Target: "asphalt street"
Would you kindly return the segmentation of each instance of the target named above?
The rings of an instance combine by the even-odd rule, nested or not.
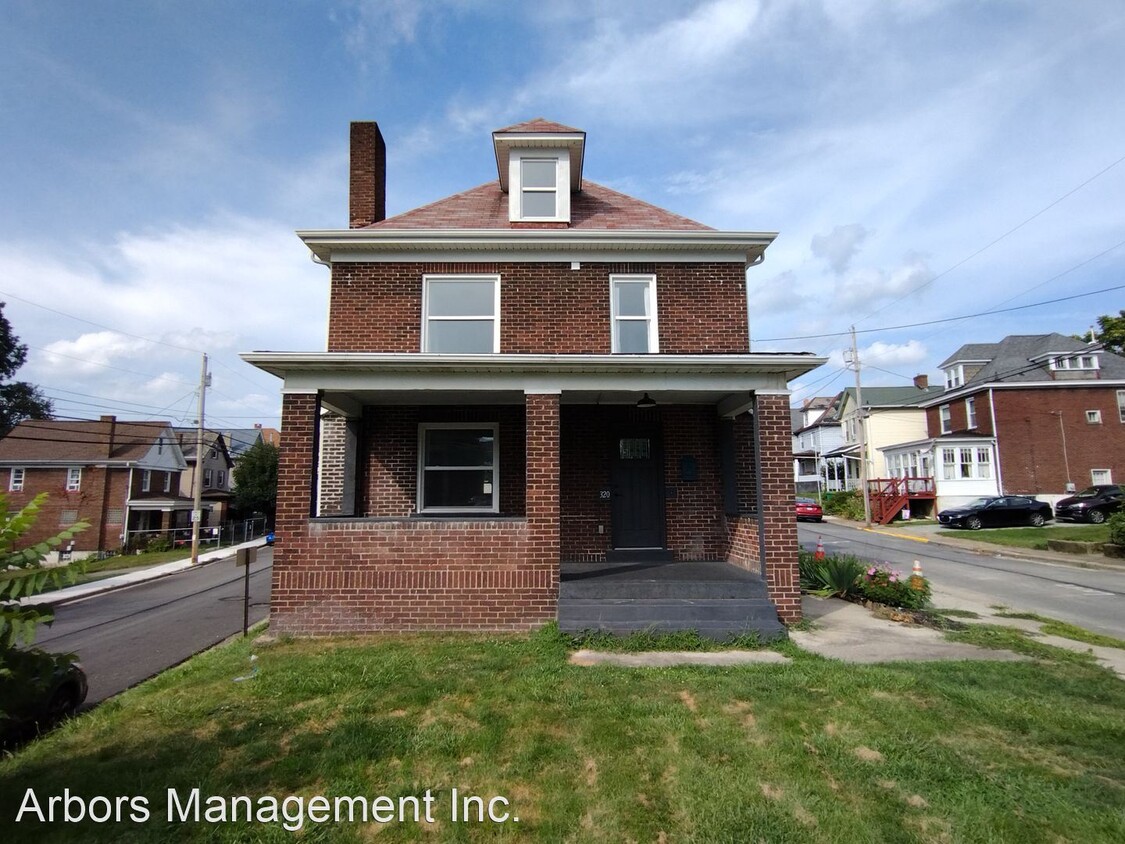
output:
[[[1004,556],[1000,546],[995,553],[978,553],[948,546],[895,537],[854,527],[825,522],[821,524],[799,523],[798,535],[801,546],[813,551],[820,536],[828,553],[851,554],[865,560],[889,562],[897,568],[909,572],[915,559],[919,560],[935,591],[935,603],[942,607],[972,609],[973,605],[1003,605],[1014,611],[1029,611],[1076,624],[1093,631],[1125,639],[1125,571],[1092,569]]]
[[[231,558],[148,582],[56,607],[54,624],[39,629],[36,644],[50,651],[77,653],[89,680],[88,707],[129,688],[242,630],[243,616],[244,570]],[[272,548],[260,548],[250,576],[250,624],[264,618],[268,613]]]

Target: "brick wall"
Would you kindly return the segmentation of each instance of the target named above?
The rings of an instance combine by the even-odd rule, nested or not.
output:
[[[1064,494],[1067,477],[1067,462],[1071,481],[1080,489],[1091,484],[1091,469],[1111,469],[1113,482],[1125,483],[1125,425],[1119,420],[1115,388],[1053,388],[1049,390],[994,390],[1003,492],[1010,494]],[[1101,410],[1101,424],[1091,424],[1086,421],[1086,410]],[[1053,411],[1061,412],[1066,439],[1066,452],[1064,457],[1060,419]]]
[[[607,354],[611,352],[609,278],[612,273],[656,273],[660,347],[662,354],[743,353],[749,351],[744,269],[737,263],[663,264],[583,263],[579,270],[570,270],[570,263],[490,263],[474,264],[338,263],[333,266],[328,351],[401,353],[421,351],[422,274],[431,273],[487,273],[501,276],[501,353]]]
[[[347,419],[334,414],[325,414],[320,417],[318,481],[319,485],[319,514],[323,516],[343,515],[343,506],[345,475]]]
[[[527,510],[525,517],[482,519],[405,519],[309,521],[307,514],[316,405],[314,397],[287,395],[284,400],[271,623],[276,633],[313,634],[385,630],[457,629],[524,630],[555,618],[558,584],[558,396],[527,396],[527,408],[502,408],[501,431],[517,426],[526,433],[517,440],[530,459],[520,484],[519,508]],[[399,471],[399,484],[368,481],[368,492],[384,491],[399,505],[413,494],[403,495],[405,461],[393,462],[408,438],[412,451],[417,445],[417,420],[451,415],[497,417],[497,408],[374,408],[365,420],[364,445],[380,459],[369,458],[367,468],[391,461],[384,470],[385,480]],[[385,448],[383,434],[397,431],[411,436],[391,436]]]

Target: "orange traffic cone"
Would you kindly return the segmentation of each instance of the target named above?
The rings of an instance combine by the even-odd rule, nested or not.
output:
[[[821,537],[818,537],[818,540],[814,556],[814,560],[824,560],[826,556],[825,551]]]
[[[912,576],[922,577],[923,575],[922,567],[919,560],[916,559],[913,564],[912,572]]]

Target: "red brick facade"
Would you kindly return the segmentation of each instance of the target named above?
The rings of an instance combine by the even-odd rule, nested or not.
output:
[[[607,354],[611,353],[609,277],[614,273],[656,274],[661,354],[728,354],[749,352],[744,269],[739,263],[703,263],[617,264],[584,262],[574,271],[569,263],[484,263],[480,264],[348,263],[333,265],[328,351],[346,352],[415,353],[421,350],[422,279],[425,274],[462,273],[499,274],[501,281],[501,354]]]
[[[987,389],[974,394],[977,425],[972,432],[997,437],[1002,492],[1006,494],[1064,494],[1068,479],[1067,468],[1069,463],[1069,480],[1080,489],[1091,484],[1091,470],[1110,469],[1113,482],[1125,482],[1125,425],[1119,417],[1116,388],[1093,385],[1021,389],[1015,388],[993,389],[991,406]],[[950,401],[951,433],[964,434],[967,430],[965,397]],[[939,404],[927,409],[927,425],[931,437],[941,436]],[[1088,422],[1087,411],[1099,411],[1101,422]],[[995,410],[995,431],[992,420],[992,406]]]

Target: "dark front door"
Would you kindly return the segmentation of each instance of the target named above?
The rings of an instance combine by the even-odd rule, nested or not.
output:
[[[661,455],[660,442],[655,430],[630,430],[621,432],[613,439],[612,472],[612,540],[614,549],[645,548],[664,548],[664,518],[660,471]]]

